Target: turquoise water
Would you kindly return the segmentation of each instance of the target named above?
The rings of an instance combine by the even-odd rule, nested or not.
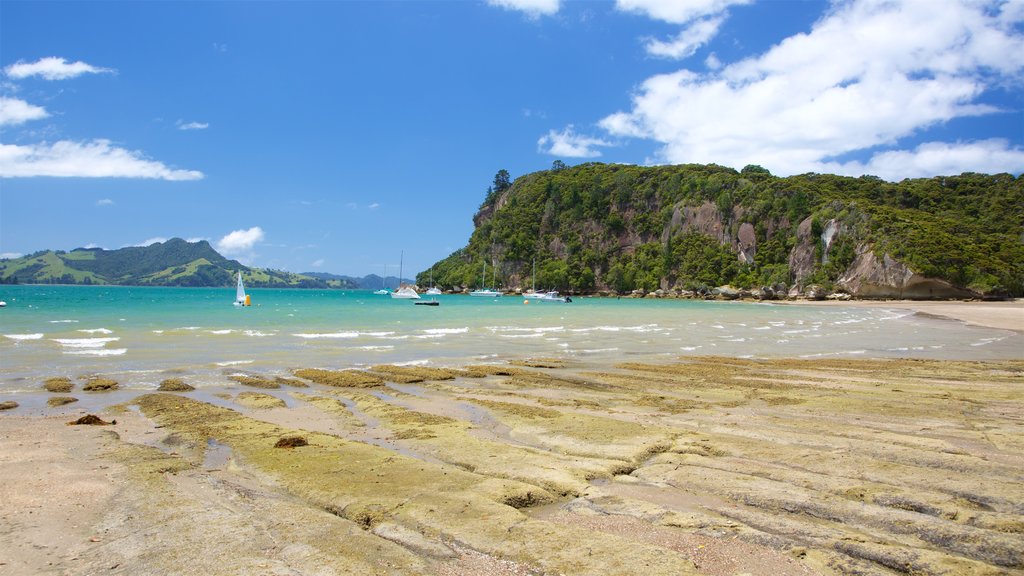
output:
[[[607,363],[625,360],[667,360],[683,355],[823,357],[1020,358],[1024,337],[1014,332],[965,326],[961,323],[918,316],[904,310],[697,301],[578,298],[571,304],[530,302],[514,297],[483,299],[459,295],[438,295],[439,307],[420,306],[365,291],[251,290],[254,307],[233,307],[234,289],[61,286],[1,286],[0,298],[9,304],[0,311],[0,393],[38,389],[41,377],[101,374],[118,378],[123,387],[145,389],[174,374],[200,386],[225,384],[225,375],[239,372],[278,375],[299,367],[351,368],[386,363],[449,366],[543,356]]]

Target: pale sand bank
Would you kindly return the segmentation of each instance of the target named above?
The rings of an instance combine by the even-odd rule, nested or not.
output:
[[[960,321],[970,325],[1024,332],[1024,300],[1017,300],[993,302],[971,301],[923,301],[895,300],[877,301],[871,300],[833,301],[801,301],[793,303],[802,305],[897,309],[913,310],[919,313],[942,317]]]
[[[1016,574],[1024,570],[1024,361],[956,362],[913,360],[755,360],[694,358],[673,365],[634,364],[599,370],[547,360],[453,371],[378,366],[372,374],[337,376],[317,372],[307,388],[144,394],[99,413],[114,426],[67,426],[81,411],[73,405],[48,410],[56,416],[0,416],[0,574],[495,574],[792,575],[819,574]],[[303,447],[274,448],[281,438],[302,438]]]

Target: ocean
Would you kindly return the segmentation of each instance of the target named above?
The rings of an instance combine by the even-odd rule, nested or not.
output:
[[[384,364],[443,366],[504,362],[516,358],[561,358],[602,365],[622,361],[667,361],[685,355],[715,355],[739,357],[856,358],[901,357],[940,359],[1020,359],[1024,336],[1015,332],[976,327],[896,309],[788,304],[637,299],[575,298],[571,304],[526,302],[519,297],[484,299],[458,295],[438,295],[438,307],[421,306],[366,291],[250,289],[253,307],[233,307],[234,288],[182,288],[0,285],[0,298],[9,304],[0,311],[0,395],[37,390],[45,377],[102,375],[117,379],[124,389],[154,389],[162,379],[177,375],[196,387],[225,385],[229,374],[287,375],[291,369],[306,367],[344,369]]]

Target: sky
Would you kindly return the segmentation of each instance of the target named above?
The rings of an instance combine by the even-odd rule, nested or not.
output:
[[[224,255],[256,267],[355,275],[420,272],[468,243],[474,215],[499,169],[515,177],[550,168],[554,161],[638,164],[714,163],[739,169],[753,163],[781,176],[811,172],[878,176],[887,180],[977,172],[1022,174],[1024,164],[1024,1],[884,0],[670,0],[258,1],[70,2],[0,0],[0,258],[43,250],[146,245],[174,237],[207,240]]]

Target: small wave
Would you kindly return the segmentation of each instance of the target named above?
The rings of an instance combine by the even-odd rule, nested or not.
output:
[[[393,364],[396,366],[416,366],[425,365],[429,364],[429,360],[418,360],[403,362],[399,362]]]
[[[353,338],[360,336],[358,332],[339,332],[337,333],[298,333],[292,334],[293,336],[306,339],[319,339],[326,338],[330,339]]]
[[[222,329],[218,330],[211,330],[207,331],[211,334],[218,335],[223,335],[230,334],[234,332],[234,330],[230,329]]]
[[[113,356],[122,355],[127,352],[127,348],[122,348],[118,349],[85,349],[65,350],[63,354],[76,355],[107,356]]]
[[[370,345],[358,347],[355,349],[362,350],[370,351],[393,350],[395,346],[387,345],[376,345],[378,346]]]
[[[176,329],[178,330],[182,330],[193,331],[198,330],[201,328],[197,326],[185,326],[187,327],[181,327]]]
[[[98,328],[94,329],[81,329],[77,331],[79,332],[93,334],[111,334],[114,332],[105,328]]]
[[[256,330],[246,330],[242,333],[248,336],[255,337],[259,337],[272,336],[276,333],[266,333]]]
[[[436,334],[440,335],[451,334],[457,334],[466,333],[470,330],[467,326],[462,328],[445,328],[427,329],[421,330],[427,334]]]
[[[973,347],[978,347],[987,345],[1004,340],[1006,337],[992,337],[988,338],[983,338],[976,342],[969,344]]]
[[[868,351],[864,350],[851,350],[849,351],[842,351],[827,353],[821,353],[800,355],[799,358],[816,358],[832,356],[853,355],[857,355],[864,354]]]
[[[685,351],[695,351],[703,346],[684,346],[679,348],[682,350]]]
[[[393,331],[386,332],[367,332],[362,335],[373,337],[381,338],[391,336],[392,336],[396,333]]]
[[[231,366],[240,365],[251,364],[255,362],[254,360],[239,360],[235,361],[216,362],[215,365],[224,367]]]
[[[7,338],[18,341],[25,340],[38,340],[43,338],[44,334],[40,333],[34,333],[30,334],[5,334],[4,336]]]
[[[152,333],[158,334],[162,334],[166,331],[162,330],[152,330]]]
[[[108,338],[88,338],[66,339],[52,339],[53,341],[58,343],[67,348],[101,348],[108,343],[120,340],[120,337],[110,337]]]
[[[56,324],[59,323],[77,323],[80,321],[78,320],[68,319],[65,319],[61,320],[52,320],[48,322]]]
[[[616,347],[611,348],[591,349],[585,349],[577,351],[581,354],[597,354],[604,353],[615,352],[620,349]]]
[[[760,331],[765,330],[769,330],[773,327],[769,326],[762,326],[760,327],[754,327],[753,330],[758,330]]]
[[[499,334],[499,337],[513,339],[534,338],[538,338],[543,337],[543,333],[532,333],[528,334]]]

